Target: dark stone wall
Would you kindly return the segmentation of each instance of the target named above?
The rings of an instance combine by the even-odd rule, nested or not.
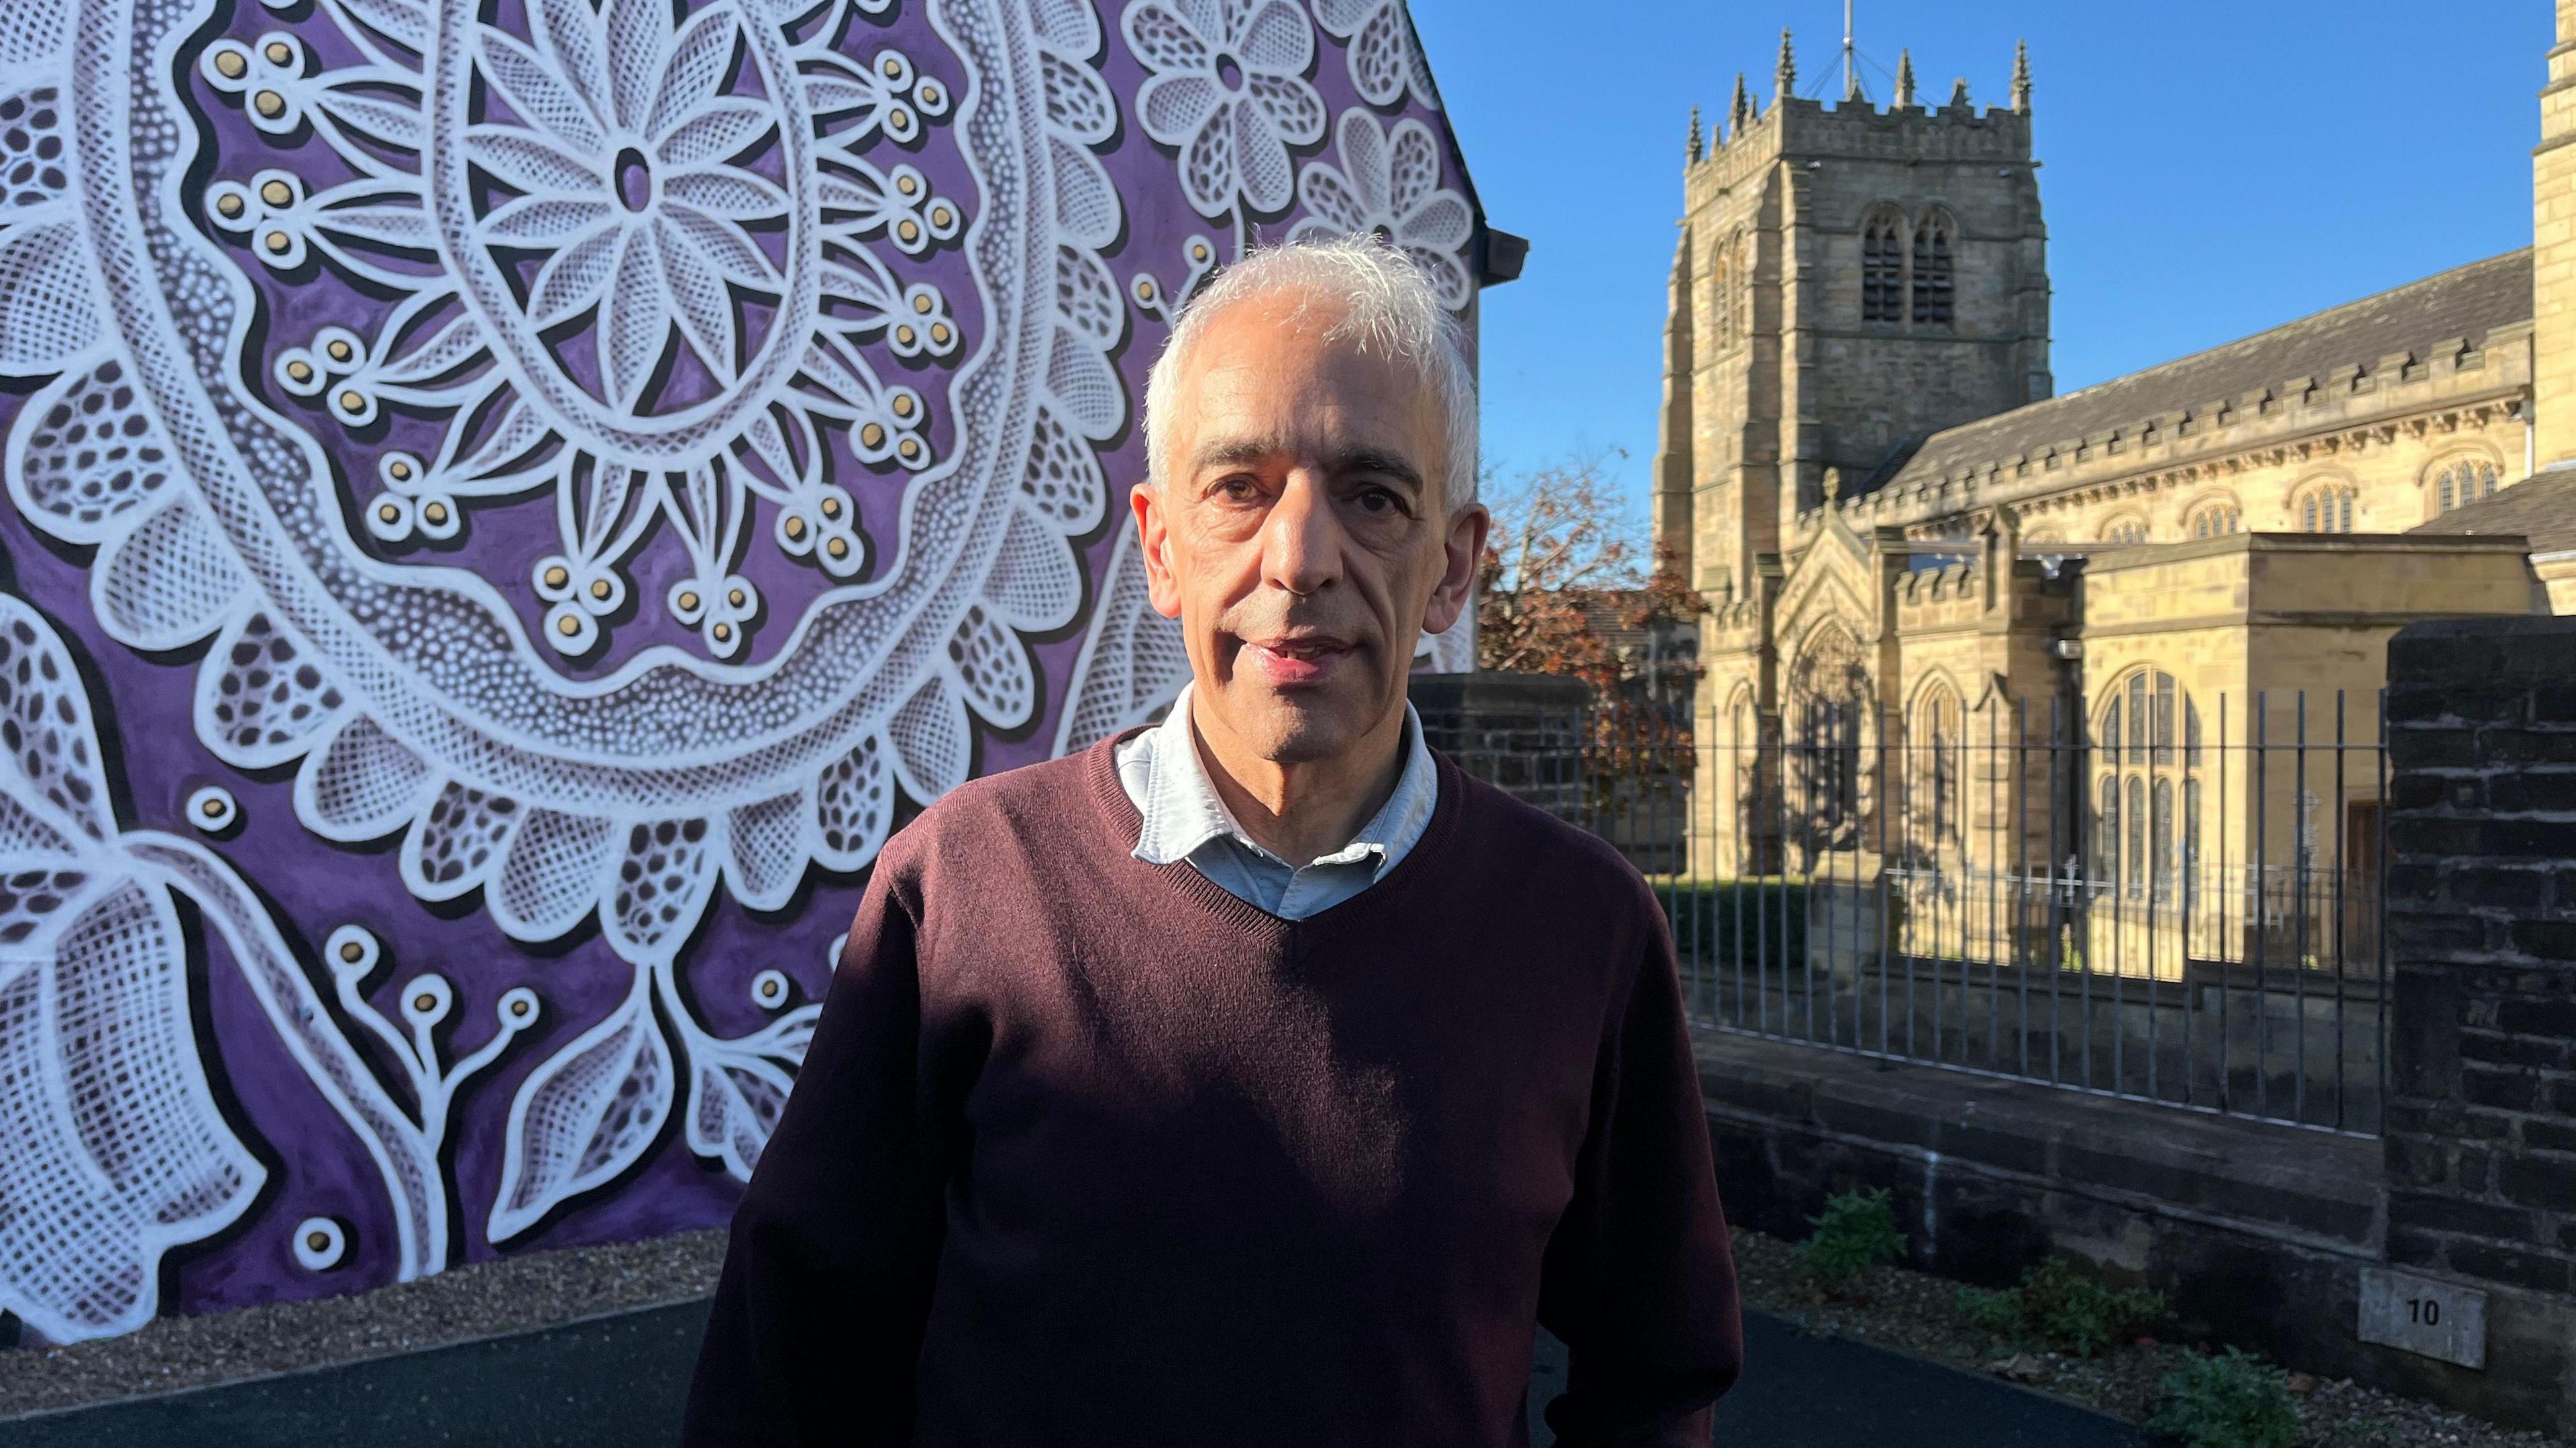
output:
[[[2393,965],[2388,1123],[2385,1141],[2390,1261],[2505,1288],[2514,1299],[2493,1309],[2491,1337],[2536,1312],[2558,1325],[2528,1348],[2545,1357],[2561,1383],[2563,1426],[2575,1420],[2576,1346],[2565,1326],[2576,1317],[2576,963],[2576,619],[2458,620],[2408,627],[2391,642],[2388,704],[2391,777],[2389,916]]]
[[[1427,744],[1453,758],[1469,774],[1495,784],[1523,800],[1570,822],[1585,822],[1585,802],[1580,750],[1591,689],[1578,679],[1539,674],[1482,672],[1465,674],[1415,674],[1408,692],[1422,723]]]

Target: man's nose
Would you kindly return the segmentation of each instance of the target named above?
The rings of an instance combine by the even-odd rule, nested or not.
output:
[[[1302,470],[1292,473],[1265,521],[1262,558],[1264,583],[1298,595],[1311,595],[1339,581],[1342,562],[1341,527],[1320,480]]]

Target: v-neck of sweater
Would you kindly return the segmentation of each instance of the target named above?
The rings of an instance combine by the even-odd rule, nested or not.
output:
[[[1115,749],[1146,725],[1100,741],[1085,753],[1084,770],[1091,794],[1114,845],[1115,863],[1159,878],[1163,885],[1206,913],[1239,928],[1282,939],[1331,931],[1376,917],[1418,895],[1445,868],[1464,803],[1465,780],[1452,761],[1434,751],[1438,794],[1432,816],[1416,844],[1388,873],[1357,894],[1309,917],[1291,921],[1229,892],[1185,860],[1156,865],[1134,858],[1131,852],[1144,820],[1118,777]]]

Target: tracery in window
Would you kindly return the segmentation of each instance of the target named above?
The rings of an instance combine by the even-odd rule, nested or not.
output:
[[[2105,542],[2119,544],[2145,544],[2150,537],[2145,519],[2131,515],[2112,520],[2102,528],[2101,539]]]
[[[1936,211],[1926,215],[1916,226],[1913,239],[1911,281],[1912,322],[1920,326],[1949,327],[1953,319],[1952,229],[1947,217]]]
[[[1904,319],[1904,260],[1903,217],[1891,209],[1879,208],[1864,223],[1862,242],[1862,321],[1897,323]]]
[[[2187,526],[2190,536],[2199,539],[2228,536],[2241,531],[2241,510],[2234,501],[2218,501],[2204,504],[2194,509],[2189,518]]]
[[[2498,485],[2498,470],[2493,463],[2477,458],[2462,458],[2445,465],[2435,477],[2437,511],[2446,512],[2493,495]]]
[[[2195,774],[2202,764],[2202,725],[2195,702],[2181,691],[2173,674],[2143,667],[2128,674],[2106,692],[2095,726],[2096,762],[2100,771],[2097,801],[2095,878],[2117,895],[2170,905],[2190,892],[2189,867],[2197,857],[2201,799]]]
[[[2299,529],[2304,532],[2348,533],[2353,531],[2357,492],[2352,486],[2330,482],[2310,488],[2300,495],[2295,512]]]

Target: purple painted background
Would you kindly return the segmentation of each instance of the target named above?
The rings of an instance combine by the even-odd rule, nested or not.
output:
[[[589,923],[549,947],[529,948],[503,936],[476,895],[435,907],[410,896],[397,873],[399,834],[366,847],[333,846],[301,828],[292,801],[294,767],[249,776],[210,755],[192,729],[191,699],[206,644],[173,656],[142,656],[103,633],[88,604],[89,551],[41,537],[13,508],[0,515],[7,588],[45,613],[82,657],[126,824],[193,836],[182,805],[201,786],[223,786],[240,800],[240,824],[206,842],[259,892],[328,1000],[314,953],[333,928],[354,922],[382,939],[393,965],[374,974],[371,999],[396,1020],[396,982],[435,968],[457,988],[447,1032],[451,1060],[487,1039],[498,995],[524,981],[545,997],[544,1019],[459,1098],[448,1147],[454,1264],[498,1256],[482,1232],[499,1180],[504,1116],[524,1077],[623,999],[635,976]],[[207,1069],[235,1129],[272,1168],[264,1195],[232,1228],[163,1259],[161,1312],[201,1312],[378,1286],[393,1279],[392,1225],[382,1183],[362,1146],[287,1053],[217,934],[193,924],[202,970],[195,980]],[[706,1026],[722,1037],[746,1034],[771,1018],[749,1002],[752,976],[775,966],[811,1001],[829,977],[826,950],[853,913],[864,879],[812,870],[792,910],[759,916],[719,891],[679,963]],[[285,396],[265,367],[277,348],[335,322],[368,337],[389,308],[325,266],[284,277],[256,264],[238,238],[217,238],[258,289],[265,327],[242,367],[253,389],[333,452],[349,516],[377,490],[375,459],[389,447],[433,455],[442,424],[398,414],[352,438],[315,400]],[[1123,198],[1126,230],[1105,257],[1122,289],[1141,271],[1173,285],[1190,235],[1232,246],[1231,224],[1195,213],[1183,192],[1172,150],[1148,139],[1133,106],[1146,72],[1119,29],[1126,0],[1098,0],[1104,47],[1095,64],[1122,103],[1115,137],[1096,149]],[[1129,525],[1122,494],[1143,475],[1144,446],[1133,416],[1165,325],[1131,297],[1116,365],[1129,390],[1129,426],[1100,452],[1114,499],[1103,527],[1081,543],[1091,586],[1081,620],[1058,636],[1032,639],[1043,703],[1030,726],[1003,736],[978,726],[978,773],[1044,758],[1118,533]],[[267,137],[246,124],[240,98],[217,93],[196,65],[205,45],[290,29],[326,64],[353,59],[325,18],[244,3],[182,50],[174,73],[203,129],[206,181],[247,180],[259,167],[291,167],[317,188],[349,174],[340,158],[313,137]],[[639,1170],[507,1246],[513,1252],[637,1238],[724,1222],[740,1188],[719,1165],[696,1159],[680,1136],[674,1119]],[[545,616],[529,580],[536,559],[559,548],[549,490],[466,505],[468,520],[458,547],[364,543],[383,558],[468,568],[498,586],[533,635]],[[659,601],[688,564],[666,536],[647,542],[627,571],[639,606],[595,655],[560,665],[569,677],[598,677],[656,643],[697,651],[695,632],[669,620]],[[739,568],[766,592],[766,610],[741,661],[770,657],[827,581],[818,570],[780,556],[771,541],[772,505],[757,499]],[[1473,200],[1440,114],[1400,88],[1392,103],[1370,107],[1353,86],[1343,42],[1319,24],[1308,79],[1334,118],[1365,107],[1385,125],[1413,115],[1441,137],[1442,184]],[[893,44],[961,92],[968,79],[915,0],[903,0],[861,35],[868,50]],[[895,506],[910,476],[837,458],[836,478],[856,497],[878,569],[895,557]],[[975,214],[977,199],[948,127],[936,127],[909,153],[874,158],[910,161]],[[346,1258],[325,1271],[298,1265],[288,1236],[305,1217],[336,1217],[350,1228]],[[954,243],[906,267],[935,276],[970,327],[974,284]],[[978,339],[971,333],[955,357],[888,373],[937,401]],[[1283,238],[1301,210],[1254,217],[1253,238]],[[1295,155],[1299,166],[1335,156],[1330,125]],[[946,406],[935,406],[929,439],[942,458],[953,452]],[[501,23],[525,33],[516,0],[503,0]],[[377,1060],[397,1100],[407,1099],[399,1072]],[[2,427],[24,392],[0,396]]]

